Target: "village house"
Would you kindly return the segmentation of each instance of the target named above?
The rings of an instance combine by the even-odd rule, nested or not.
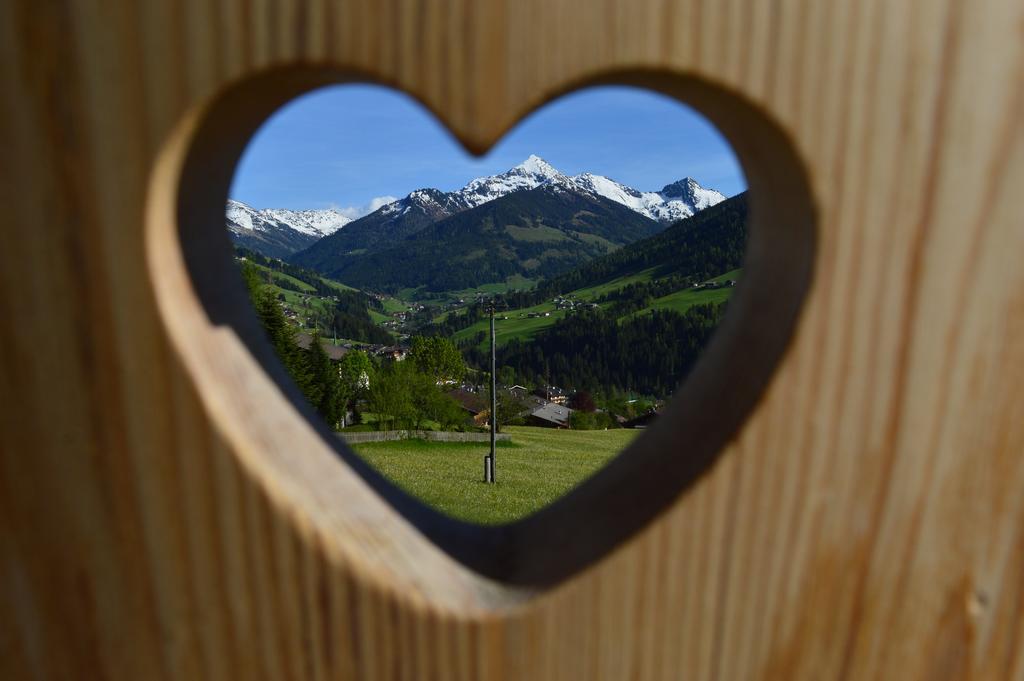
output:
[[[509,393],[515,398],[520,400],[525,398],[528,394],[528,390],[525,386],[517,385],[519,384],[508,387]]]
[[[463,388],[459,388],[446,393],[457,402],[467,414],[469,419],[471,419],[474,425],[481,426],[487,423],[489,416],[484,397],[480,394]]]
[[[384,346],[378,353],[379,356],[390,359],[394,361],[403,361],[407,355],[406,349],[399,346]]]
[[[556,386],[542,386],[534,390],[533,394],[549,402],[564,405],[568,400],[569,395],[566,391]]]
[[[326,339],[321,339],[321,345],[331,361],[340,361],[351,349],[343,345],[335,345]],[[298,333],[295,338],[296,344],[303,349],[310,349],[312,342],[312,335],[304,333]]]
[[[541,405],[532,410],[526,420],[527,424],[533,426],[563,429],[569,427],[570,418],[573,410],[563,405],[550,402]]]

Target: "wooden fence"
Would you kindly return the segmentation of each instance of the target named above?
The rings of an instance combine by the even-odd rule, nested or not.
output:
[[[338,433],[349,444],[417,439],[438,442],[465,442],[490,443],[490,433],[414,430],[393,430],[389,431],[345,432]],[[511,435],[506,433],[497,433],[495,437],[498,441],[511,441]]]

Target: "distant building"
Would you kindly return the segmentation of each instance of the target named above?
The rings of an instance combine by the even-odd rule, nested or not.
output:
[[[333,361],[339,361],[349,352],[350,348],[345,346],[332,345],[327,339],[321,339],[321,345],[328,356]],[[295,336],[296,344],[303,349],[309,349],[312,343],[312,335],[304,333],[300,333]]]
[[[550,402],[541,405],[532,410],[526,420],[528,425],[553,428],[568,428],[571,415],[573,410],[563,405]]]
[[[542,386],[534,390],[533,394],[547,401],[559,404],[565,404],[568,400],[568,394],[562,389],[556,386]]]
[[[469,391],[464,387],[449,391],[446,393],[455,400],[466,413],[469,420],[476,426],[483,426],[487,425],[489,418],[489,411],[486,407],[486,401],[482,395]]]
[[[395,361],[403,361],[407,355],[407,350],[400,346],[372,346],[371,351],[374,354],[383,358],[391,359]]]
[[[528,392],[527,388],[525,386],[517,385],[513,385],[508,388],[509,392],[517,399],[521,399],[525,398]]]

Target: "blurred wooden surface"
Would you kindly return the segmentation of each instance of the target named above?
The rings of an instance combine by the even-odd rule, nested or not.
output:
[[[0,679],[523,679],[1024,679],[1024,213],[1024,6],[1011,0],[884,2],[565,0],[330,2],[8,1],[0,5],[0,121],[2,234],[0,268]],[[293,411],[267,409],[285,402],[233,337],[201,313],[167,224],[184,150],[210,105],[232,84],[296,64],[324,67],[394,85],[424,101],[471,150],[485,150],[528,111],[578,84],[640,71],[670,84],[684,73],[740,96],[783,130],[807,169],[819,218],[814,278],[796,333],[763,398],[707,476],[611,556],[549,590],[516,589],[482,578],[433,546],[333,457]],[[753,186],[774,168],[725,110],[718,121],[744,156]],[[196,370],[215,359],[235,374],[227,386]]]

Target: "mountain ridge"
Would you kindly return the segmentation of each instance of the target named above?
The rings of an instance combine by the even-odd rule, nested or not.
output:
[[[334,233],[353,221],[334,209],[316,210],[256,209],[240,201],[229,199],[225,210],[226,224],[233,241],[239,245],[272,257],[283,258],[306,248],[321,239]]]
[[[311,268],[349,285],[383,291],[423,286],[432,291],[455,290],[503,280],[514,275],[532,278],[546,278],[639,239],[655,234],[662,229],[661,224],[606,198],[541,185],[532,189],[517,191],[441,219],[399,239],[378,244],[381,248],[357,252],[333,252],[325,249],[332,241],[328,239],[290,259],[296,264]]]
[[[529,271],[543,264],[554,273],[653,233],[681,219],[726,199],[721,193],[703,187],[690,177],[665,185],[660,192],[642,192],[594,173],[566,176],[537,155],[533,155],[504,173],[473,179],[458,191],[446,192],[432,188],[418,189],[292,255],[290,260],[356,286],[425,286],[434,291],[442,278],[472,285],[494,281],[503,274],[531,275]],[[484,253],[480,263],[455,260],[454,252],[465,251],[465,244],[443,238],[443,233],[433,229],[428,239],[416,236],[436,225],[459,226],[461,237],[498,245],[482,225],[467,232],[465,221],[454,217],[502,201],[515,203],[519,214],[513,215],[506,210],[499,211],[506,222],[502,226],[514,239],[499,239],[506,250],[501,254]],[[545,222],[543,213],[522,200],[508,198],[524,194],[555,210],[559,218],[546,226],[562,232],[558,235],[533,229]],[[569,202],[590,216],[578,219],[586,226],[580,234],[562,208]],[[398,244],[411,239],[420,248],[436,251],[436,262],[426,263],[420,254]],[[557,248],[537,250],[523,245],[522,241],[568,241]],[[403,270],[384,260],[381,251],[421,266]],[[444,275],[436,271],[442,266],[465,268],[483,265],[483,271]],[[409,281],[416,272],[428,277],[422,282]],[[596,224],[595,215],[617,224]],[[380,278],[386,273],[395,279],[387,283]],[[562,196],[562,202],[548,201],[551,196]],[[629,224],[634,234],[619,228]],[[499,261],[519,260],[517,265]]]
[[[460,212],[474,208],[512,193],[547,185],[556,190],[585,193],[608,199],[666,225],[726,199],[721,193],[701,186],[696,180],[688,177],[666,185],[659,191],[642,191],[603,176],[588,172],[567,176],[539,156],[531,154],[525,161],[502,173],[475,178],[459,189],[448,192],[433,188],[421,188],[362,217],[351,220],[333,209],[298,211],[275,209],[254,209],[239,201],[229,200],[227,207],[227,224],[233,240],[241,245],[274,257],[288,257],[310,248],[327,237],[334,237],[335,244],[325,249],[337,255],[356,254],[381,242],[405,238],[430,225]]]

